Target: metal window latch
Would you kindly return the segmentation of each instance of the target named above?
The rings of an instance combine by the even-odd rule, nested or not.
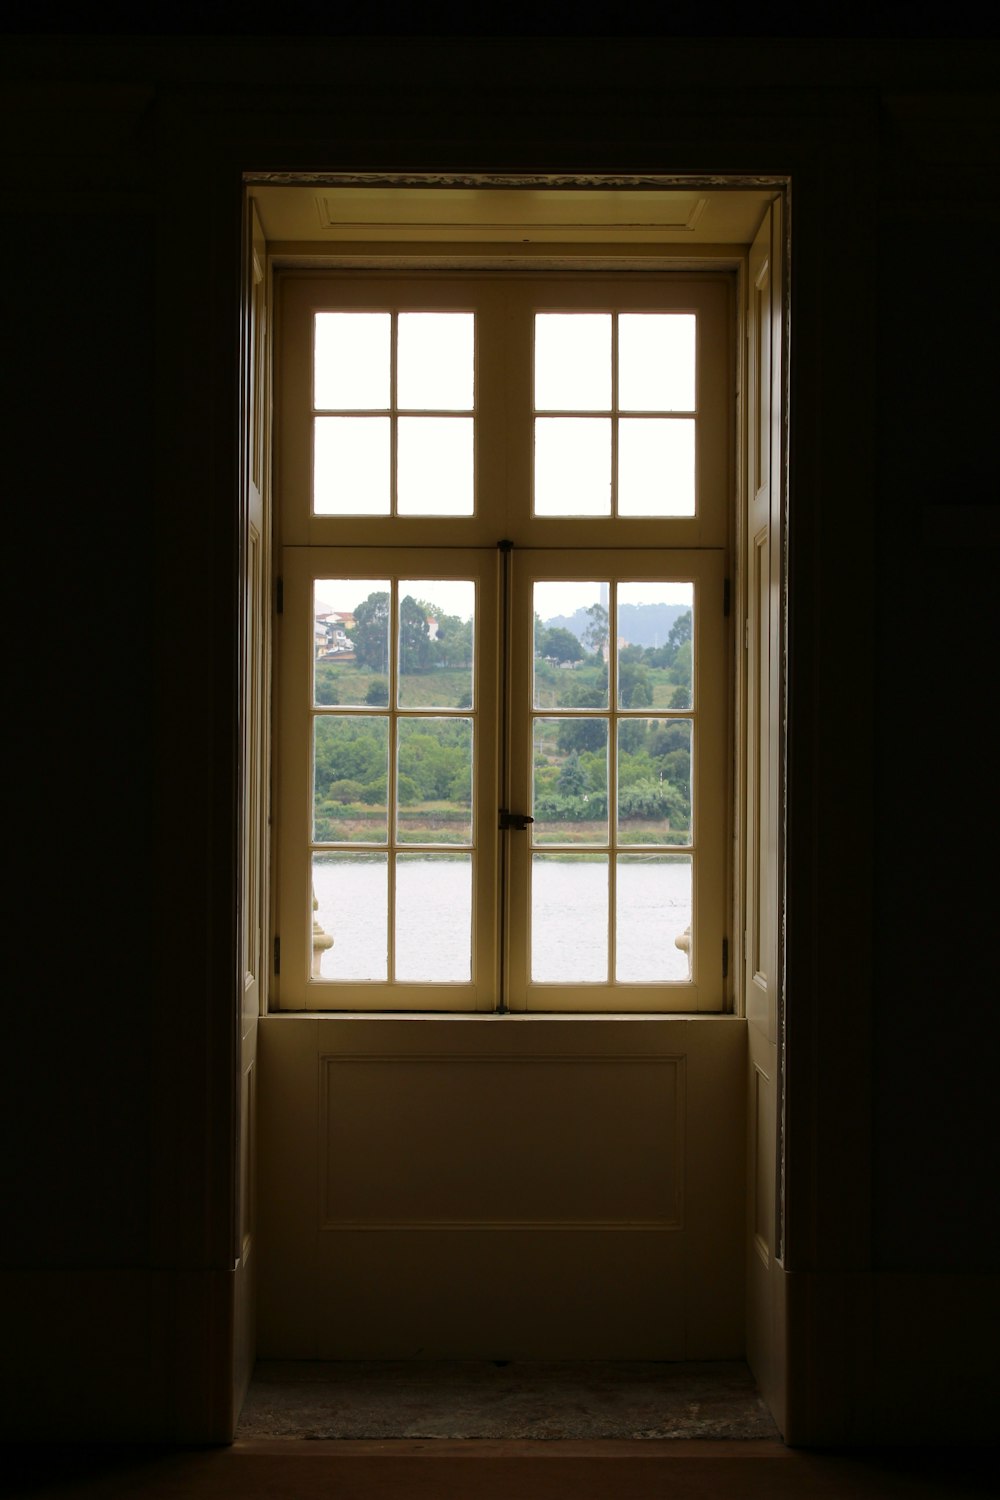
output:
[[[528,826],[534,821],[531,816],[512,812],[502,807],[499,811],[499,830],[504,831],[508,830],[519,831],[526,831]]]

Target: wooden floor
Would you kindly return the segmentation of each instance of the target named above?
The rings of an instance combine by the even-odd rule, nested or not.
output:
[[[12,1496],[69,1496],[108,1500],[323,1500],[831,1500],[947,1500],[996,1494],[997,1450],[940,1449],[822,1453],[788,1449],[773,1441],[550,1441],[546,1442],[432,1441],[274,1441],[239,1442],[228,1448],[193,1450],[13,1447],[3,1455],[0,1493]]]

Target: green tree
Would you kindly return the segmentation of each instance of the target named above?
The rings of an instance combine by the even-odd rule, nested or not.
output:
[[[463,620],[457,616],[444,614],[431,607],[429,611],[437,620],[437,637],[431,642],[432,652],[432,664],[445,669],[465,668],[471,665],[473,652],[473,629],[471,620]]]
[[[431,664],[432,648],[426,611],[412,596],[407,595],[400,601],[399,641],[401,673],[405,675],[427,671]]]
[[[542,627],[541,631],[536,633],[536,652],[538,656],[551,658],[559,662],[573,662],[583,660],[585,653],[583,646],[578,638],[568,629],[559,626],[548,629]]]
[[[607,740],[606,723],[605,719],[581,718],[565,719],[560,722],[557,738],[558,750],[566,755],[575,752],[604,750]]]
[[[669,632],[667,639],[667,647],[672,653],[676,653],[679,647],[686,643],[691,642],[693,633],[692,611],[687,611],[676,619]]]
[[[574,796],[582,794],[587,789],[587,781],[582,769],[578,753],[574,751],[569,754],[558,775],[557,785],[559,793],[565,796]]]
[[[600,603],[589,606],[586,612],[590,622],[584,632],[583,643],[591,652],[602,655],[609,641],[609,619],[608,612]]]
[[[333,706],[339,702],[337,680],[337,669],[331,662],[318,662],[315,667],[315,703],[327,706]]]
[[[354,642],[356,662],[360,665],[380,673],[388,673],[388,652],[390,596],[387,592],[377,592],[370,595],[358,605],[355,611],[355,625],[352,629],[351,636]]]
[[[637,708],[649,706],[653,701],[653,690],[647,669],[633,661],[623,661],[620,667],[619,680],[619,691],[621,706],[628,708]]]

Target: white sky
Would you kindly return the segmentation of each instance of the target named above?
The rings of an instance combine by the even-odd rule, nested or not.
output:
[[[557,615],[572,615],[577,608],[587,608],[601,598],[599,581],[560,581],[535,582],[534,608],[544,622]],[[435,603],[443,612],[466,620],[469,616],[469,582],[455,579],[401,580],[401,594],[411,593],[416,597]],[[388,588],[388,581],[368,580],[319,580],[316,585],[316,613],[328,610],[352,611],[371,592]],[[619,585],[621,602],[692,606],[692,585],[688,582],[660,582],[643,580]]]

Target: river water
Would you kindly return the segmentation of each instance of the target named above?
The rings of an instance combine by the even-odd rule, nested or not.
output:
[[[397,979],[414,982],[467,982],[470,976],[471,862],[465,858],[428,858],[410,854],[399,861],[397,881],[395,965]],[[607,975],[607,867],[603,863],[535,857],[532,874],[532,980],[539,984],[603,982]],[[648,983],[688,979],[688,956],[675,942],[691,922],[691,865],[686,859],[664,862],[631,857],[618,864],[616,977],[621,982]],[[387,866],[385,856],[326,856],[314,861],[315,916],[335,945],[321,956],[321,978],[343,981],[387,980]]]

